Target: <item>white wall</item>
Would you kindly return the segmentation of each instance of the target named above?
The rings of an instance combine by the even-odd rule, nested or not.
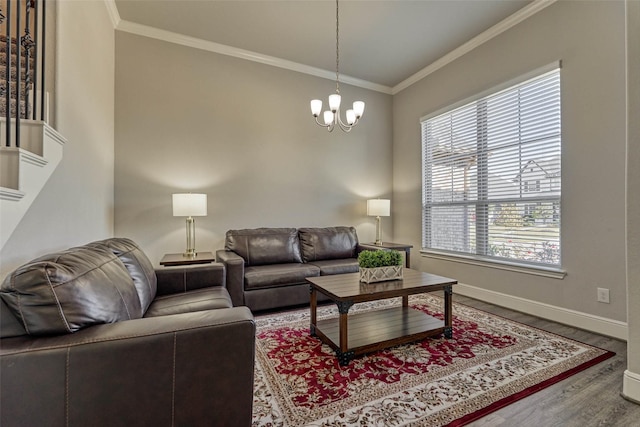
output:
[[[156,265],[164,253],[179,253],[185,250],[185,218],[172,217],[171,194],[175,192],[203,192],[208,194],[209,216],[196,218],[196,251],[213,251],[224,247],[225,231],[236,228],[356,225],[361,242],[375,239],[375,219],[366,216],[366,198],[391,196],[392,157],[391,96],[341,84],[343,102],[366,101],[366,110],[362,120],[350,134],[339,130],[329,133],[315,124],[309,110],[309,101],[314,98],[325,98],[335,90],[335,82],[295,72],[123,32],[116,32],[116,111],[115,230],[117,235],[128,236],[140,244]],[[391,218],[384,218],[384,225],[390,236]]]
[[[561,280],[415,256],[415,266],[423,270],[457,278],[460,282],[488,290],[621,322],[626,322],[625,247],[625,59],[624,2],[562,2],[552,5],[394,96],[393,117],[394,141],[394,239],[421,247],[421,162],[420,117],[555,61],[562,60],[561,85],[562,89],[562,265],[568,275]],[[596,302],[596,287],[610,288],[611,304]]]
[[[50,251],[62,249],[113,235],[114,101],[114,30],[103,1],[81,2],[64,0],[57,3],[57,44],[56,61],[58,65],[56,87],[56,129],[67,138],[62,161],[0,253],[0,274],[1,278],[21,264]]]
[[[640,403],[640,357],[636,356],[640,354],[640,299],[640,147],[640,89],[640,2],[633,0],[627,0],[627,92],[628,96],[627,129],[627,216],[626,220],[627,228],[627,279],[628,299],[627,303],[629,331],[628,344],[628,369],[625,375],[623,393],[628,397]]]

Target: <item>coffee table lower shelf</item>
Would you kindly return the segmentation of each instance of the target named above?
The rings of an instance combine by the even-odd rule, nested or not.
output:
[[[363,313],[357,313],[349,315],[347,329],[347,351],[340,350],[340,327],[338,318],[318,320],[312,333],[335,350],[341,364],[345,364],[355,356],[423,339],[427,337],[438,335],[445,332],[445,322],[416,309],[404,306]]]

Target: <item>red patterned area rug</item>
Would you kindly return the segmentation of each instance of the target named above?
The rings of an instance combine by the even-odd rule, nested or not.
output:
[[[253,426],[285,427],[300,426],[461,426],[604,360],[611,357],[613,353],[515,322],[454,302],[453,338],[436,337],[355,358],[345,367],[340,366],[332,349],[309,335],[309,309],[271,315],[257,316],[256,365],[253,410]],[[437,296],[425,294],[410,297],[410,305],[442,319],[442,299]],[[349,312],[376,310],[400,304],[399,298],[355,305]],[[333,306],[318,309],[318,319],[337,316],[337,309]]]

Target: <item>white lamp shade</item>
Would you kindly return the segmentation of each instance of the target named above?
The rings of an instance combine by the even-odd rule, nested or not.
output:
[[[340,107],[341,101],[341,96],[338,94],[333,94],[329,96],[329,107],[331,111],[335,113]]]
[[[312,114],[315,118],[319,116],[322,109],[322,101],[318,99],[313,99],[310,103]]]
[[[365,103],[362,101],[355,101],[353,104],[353,109],[357,118],[360,119],[358,118],[362,117],[365,107]]]
[[[354,124],[356,120],[356,116],[354,111],[351,109],[350,109],[346,111],[346,116],[347,122],[349,125],[353,125]]]
[[[334,114],[330,111],[328,110],[324,112],[324,121],[326,125],[327,125],[331,124],[334,120]]]
[[[173,216],[207,216],[207,194],[189,193],[177,193],[172,195],[173,207]]]
[[[390,200],[386,199],[372,199],[367,201],[367,215],[372,216],[390,216]]]

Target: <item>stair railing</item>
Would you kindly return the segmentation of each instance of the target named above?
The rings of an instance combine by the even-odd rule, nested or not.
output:
[[[5,119],[5,146],[20,147],[20,120],[45,120],[45,47],[44,38],[46,25],[45,14],[46,0],[1,0],[0,5],[0,51],[4,49],[4,75],[1,76],[0,97],[4,102],[0,106],[0,110],[5,110],[1,116]],[[12,140],[12,130],[15,136]]]

